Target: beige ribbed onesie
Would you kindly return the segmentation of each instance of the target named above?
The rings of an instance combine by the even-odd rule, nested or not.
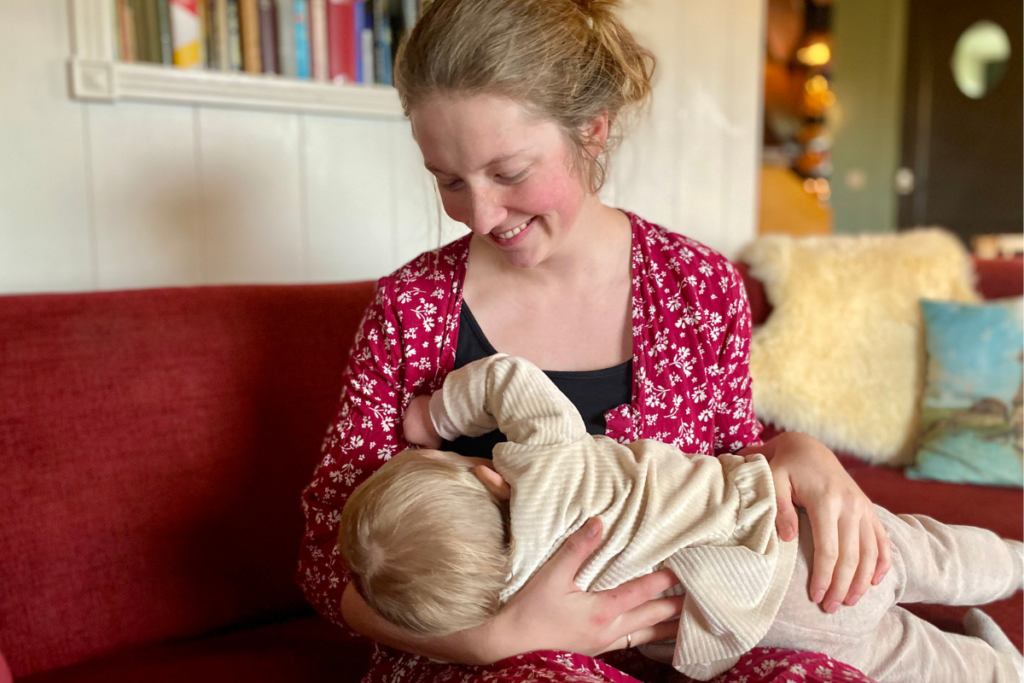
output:
[[[686,595],[671,663],[681,672],[704,681],[731,667],[743,653],[758,645],[814,649],[857,666],[882,682],[912,680],[876,675],[901,669],[907,661],[899,641],[887,647],[864,647],[863,639],[874,639],[906,588],[908,568],[927,573],[927,580],[943,581],[945,572],[929,564],[958,565],[956,580],[964,582],[964,573],[979,571],[993,580],[972,581],[967,597],[984,603],[1010,594],[1021,585],[1022,560],[991,532],[965,527],[948,527],[920,517],[930,525],[926,539],[911,539],[902,528],[893,533],[894,567],[881,586],[871,589],[859,605],[829,616],[806,597],[811,548],[809,525],[801,519],[801,542],[781,542],[775,531],[776,506],[772,474],[763,455],[686,455],[674,447],[647,439],[624,445],[606,437],[589,435],[577,410],[540,369],[523,359],[500,354],[474,362],[448,375],[444,387],[431,398],[430,413],[441,437],[478,436],[499,428],[509,440],[494,447],[494,466],[512,487],[510,526],[515,543],[511,574],[501,599],[511,598],[576,529],[596,515],[605,527],[601,545],[577,573],[576,584],[585,591],[605,590],[666,566],[676,574]],[[983,665],[993,674],[983,678],[946,677],[943,668],[932,668],[936,676],[920,678],[921,668],[912,667],[914,681],[1017,681],[1012,664],[978,639],[956,636],[977,646],[961,657],[972,670]],[[904,562],[904,556],[928,541],[918,563]],[[900,624],[913,620],[946,637],[942,632],[900,610]],[[907,522],[880,509],[887,527]],[[900,548],[905,537],[915,542],[913,548]],[[963,557],[934,557],[941,550]],[[980,553],[986,562],[970,561]]]

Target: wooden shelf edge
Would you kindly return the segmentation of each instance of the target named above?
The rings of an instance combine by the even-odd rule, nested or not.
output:
[[[358,85],[347,86],[308,82],[268,75],[256,75],[180,69],[159,65],[115,62],[111,60],[75,57],[69,61],[71,94],[76,99],[108,102],[127,101],[187,105],[211,106],[397,120],[404,118],[397,92],[392,86]]]

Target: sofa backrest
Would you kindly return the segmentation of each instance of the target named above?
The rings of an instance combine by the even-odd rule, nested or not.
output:
[[[185,288],[126,292],[0,297],[0,648],[18,677],[141,645],[200,634],[241,622],[308,609],[293,579],[303,522],[298,498],[317,462],[322,439],[339,397],[341,375],[357,325],[372,294],[373,283],[317,286]]]
[[[1024,295],[1024,258],[1012,259],[975,259],[974,264],[977,277],[977,289],[985,299],[993,299]],[[743,278],[750,302],[754,325],[764,323],[772,309],[761,283],[750,275],[748,266],[740,262],[737,266]]]

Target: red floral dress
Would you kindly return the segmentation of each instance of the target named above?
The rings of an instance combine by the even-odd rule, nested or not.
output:
[[[719,454],[760,442],[761,426],[754,416],[748,363],[751,328],[750,310],[741,277],[727,260],[707,247],[629,214],[632,227],[633,400],[606,413],[607,435],[625,442],[649,438],[672,444],[690,453]],[[351,492],[386,460],[407,446],[401,435],[400,419],[411,398],[438,390],[454,364],[470,236],[424,254],[380,282],[355,339],[337,412],[322,448],[323,457],[301,500],[307,523],[296,577],[308,600],[331,621],[346,629],[340,613],[341,596],[351,577],[335,547],[341,509]],[[615,667],[628,669],[645,680],[682,680],[670,667],[650,662],[634,652],[614,653],[600,660],[562,652],[532,652],[484,667],[447,665],[377,645],[367,681],[519,681],[548,680],[624,682],[637,680]],[[733,670],[714,680],[735,683],[827,681],[871,682],[863,675],[820,654],[758,649],[746,654]]]

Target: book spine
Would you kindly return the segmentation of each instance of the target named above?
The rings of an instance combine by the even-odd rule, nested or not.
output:
[[[403,25],[403,39],[408,36],[418,19],[419,11],[419,0],[402,0]]]
[[[229,40],[228,0],[211,0],[211,13],[214,17],[214,34],[213,39],[214,43],[213,50],[216,55],[217,68],[223,71],[231,70],[231,64]]]
[[[354,50],[353,42],[354,34],[354,22],[353,5],[350,0],[328,0],[327,9],[328,39],[329,67],[329,79],[335,83],[352,83],[355,79],[355,71],[353,62]]]
[[[392,39],[389,10],[388,12],[387,0],[373,0],[373,15],[376,49],[376,58],[375,79],[378,84],[392,85],[391,45]]]
[[[277,0],[276,4],[277,10],[277,52],[279,71],[282,75],[293,78],[297,76],[294,21],[292,0]]]
[[[241,38],[241,26],[238,0],[226,0],[226,31],[228,51],[228,66],[231,71],[241,71],[243,68],[243,56]]]
[[[157,0],[156,4],[157,10],[158,31],[159,41],[159,62],[168,65],[174,64],[173,55],[173,46],[171,34],[171,26],[169,0]]]
[[[329,65],[327,23],[327,7],[326,0],[310,0],[310,27],[312,70],[313,80],[324,81],[329,81]]]
[[[130,0],[132,9],[136,43],[136,61],[143,62],[152,62],[152,52],[150,48],[150,27],[149,18],[150,0]]]
[[[180,68],[192,69],[201,68],[201,50],[200,46],[201,28],[197,4],[196,0],[170,0],[169,9],[169,20],[171,30],[174,65]]]
[[[279,65],[277,57],[277,43],[276,10],[274,0],[258,0],[258,8],[261,64],[263,73],[280,73]]]
[[[135,34],[134,13],[130,0],[118,0],[117,9],[119,16],[119,22],[120,60],[126,62],[133,62],[138,61],[135,45]]]
[[[293,17],[295,36],[295,44],[296,74],[297,78],[309,79],[312,75],[312,63],[310,37],[310,25],[309,0],[293,0]]]
[[[262,72],[262,66],[260,50],[260,39],[259,18],[257,0],[238,0],[241,39],[243,68],[246,73],[258,74]]]
[[[364,12],[364,20],[361,31],[361,70],[360,83],[371,84],[375,82],[374,36],[372,18],[372,12],[368,10]]]
[[[196,0],[198,12],[200,30],[199,35],[200,61],[200,67],[205,69],[209,68],[211,55],[209,48],[210,22],[208,0]]]
[[[354,56],[354,82],[362,83],[362,31],[365,20],[365,4],[364,0],[353,0],[353,28],[351,44]]]

